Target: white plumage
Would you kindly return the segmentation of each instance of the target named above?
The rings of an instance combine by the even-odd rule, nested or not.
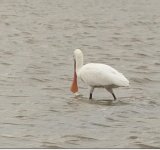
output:
[[[77,83],[74,82],[78,82],[77,81],[76,77],[80,78],[80,79],[91,87],[90,93],[90,97],[88,98],[92,99],[92,95],[94,88],[103,88],[107,89],[113,96],[115,100],[116,98],[113,92],[113,88],[123,87],[125,86],[129,86],[129,82],[124,75],[113,68],[107,65],[98,63],[89,63],[85,65],[83,65],[83,54],[81,50],[77,49],[74,51],[75,67],[75,74],[74,81],[71,88],[71,91],[75,93],[76,91],[77,93],[78,89]],[[77,89],[75,91],[75,87],[76,87]]]
[[[90,63],[83,66],[82,67],[79,71],[78,73],[78,77],[79,77],[86,83],[91,86],[105,86],[103,87],[110,85],[114,85],[118,87],[121,86],[128,86],[129,84],[128,80],[124,77],[124,75],[120,73],[116,70],[113,68],[109,66],[104,64],[94,63]]]

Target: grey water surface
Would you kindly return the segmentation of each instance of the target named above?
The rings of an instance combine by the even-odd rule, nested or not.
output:
[[[0,0],[0,148],[156,148],[160,147],[160,0]],[[75,97],[69,90],[72,81],[73,73],[73,50],[77,48],[83,49],[84,55],[84,59],[85,63],[92,62],[104,63],[110,65],[124,74],[130,80],[130,87],[116,89],[115,93],[119,100],[114,102],[111,95],[103,89],[96,89],[93,95],[93,101],[88,101],[89,91],[89,87],[79,80],[79,91],[80,95]]]

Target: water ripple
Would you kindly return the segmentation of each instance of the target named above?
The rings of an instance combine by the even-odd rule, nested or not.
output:
[[[157,148],[159,145],[159,134],[160,128],[159,121],[160,117],[159,86],[160,60],[159,40],[160,22],[159,18],[160,10],[160,1],[151,1],[147,0],[135,1],[121,1],[113,0],[93,1],[89,0],[83,1],[57,1],[50,0],[46,1],[42,0],[35,1],[23,0],[17,2],[17,0],[2,0],[0,7],[0,26],[1,30],[0,39],[0,96],[1,106],[0,104],[1,122],[0,147],[9,148],[35,148],[109,148],[125,148],[129,146],[144,148]],[[88,95],[87,86],[79,82],[79,90],[84,96],[73,97],[69,90],[70,84],[72,80],[73,62],[73,50],[80,47],[84,52],[84,63],[93,62],[105,63],[114,67],[123,73],[130,80],[130,87],[114,89],[118,99],[114,101],[110,94],[106,94],[103,90],[96,90],[93,101],[88,100]]]

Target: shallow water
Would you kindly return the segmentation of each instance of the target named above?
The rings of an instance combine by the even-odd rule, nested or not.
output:
[[[0,99],[1,103],[0,108],[0,148],[155,148],[160,147],[160,103],[159,99],[160,95],[160,49],[160,0],[129,0],[83,0],[79,1],[71,0],[63,1],[65,0],[33,0],[1,0],[0,11],[0,68],[1,72],[0,77]],[[73,73],[73,50],[76,48],[81,48],[85,56],[85,62],[98,62],[110,65],[123,73],[130,81],[130,88],[121,88],[114,90],[119,101],[112,101],[112,96],[103,89],[95,89],[93,102],[88,100],[88,96],[89,88],[80,81],[80,96],[75,97],[69,90],[71,84]]]

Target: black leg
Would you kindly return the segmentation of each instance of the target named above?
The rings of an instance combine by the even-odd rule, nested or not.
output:
[[[116,97],[114,93],[112,93],[112,94],[114,98],[115,101],[116,99]]]
[[[94,90],[94,87],[91,87],[90,92],[89,100],[90,99],[92,99],[92,94]]]
[[[115,101],[117,99],[114,93],[112,88],[109,87],[104,89],[108,90],[107,91],[111,93],[114,98]]]
[[[92,99],[92,93],[90,93],[89,99]]]

